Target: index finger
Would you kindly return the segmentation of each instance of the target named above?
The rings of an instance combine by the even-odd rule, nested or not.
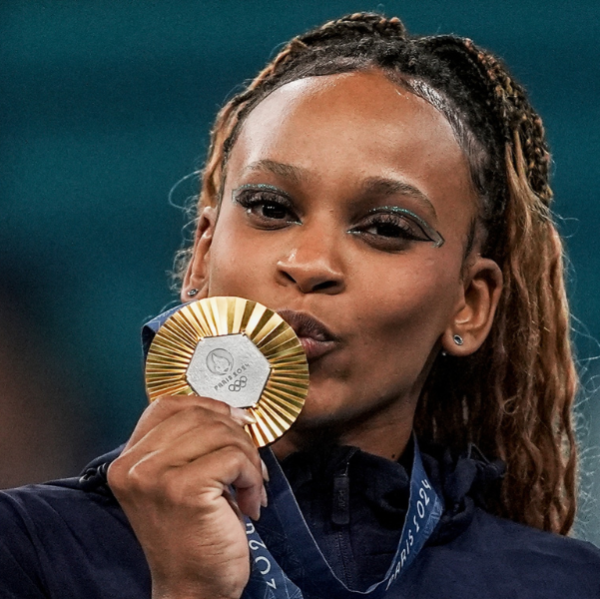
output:
[[[194,406],[200,406],[226,416],[231,416],[231,409],[229,405],[221,401],[195,395],[166,395],[158,398],[151,403],[145,410],[137,424],[126,446],[127,449],[142,439],[145,435],[159,424],[179,412]]]

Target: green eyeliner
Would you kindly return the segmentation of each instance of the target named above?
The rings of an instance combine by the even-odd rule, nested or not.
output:
[[[390,212],[406,216],[417,223],[433,243],[435,247],[440,247],[444,244],[445,240],[442,235],[417,214],[408,209],[396,206],[381,206],[369,210],[369,214],[385,212]]]

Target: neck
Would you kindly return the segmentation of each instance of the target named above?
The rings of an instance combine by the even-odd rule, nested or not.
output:
[[[403,454],[411,438],[414,413],[411,409],[410,414],[400,414],[395,418],[390,418],[389,412],[381,418],[361,418],[361,422],[348,422],[314,426],[307,425],[299,426],[294,425],[287,433],[272,446],[273,451],[278,460],[282,460],[289,455],[297,451],[313,448],[317,446],[334,444],[355,446],[366,452],[395,461]]]

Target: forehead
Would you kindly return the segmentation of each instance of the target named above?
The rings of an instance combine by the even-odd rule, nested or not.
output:
[[[464,196],[474,207],[475,197],[466,158],[446,117],[426,101],[390,80],[380,71],[373,70],[307,78],[283,85],[258,104],[246,118],[230,156],[227,178],[244,172],[250,165],[267,160],[293,165],[300,171],[309,173],[321,183],[347,181],[372,176],[397,176],[415,185],[430,198],[451,195]]]
[[[370,126],[372,133],[380,140],[397,128],[414,135],[418,132],[419,141],[435,143],[441,151],[459,149],[453,131],[445,117],[428,102],[388,79],[381,71],[373,69],[369,71],[358,71],[333,75],[308,77],[283,85],[259,103],[246,118],[238,138],[251,138],[254,143],[270,137],[279,130],[297,125],[304,121],[305,137],[317,135],[318,129],[327,127],[329,133],[347,134],[361,126]]]

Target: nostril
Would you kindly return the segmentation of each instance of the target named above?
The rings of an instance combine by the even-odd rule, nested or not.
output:
[[[292,284],[296,286],[304,293],[312,293],[316,292],[327,293],[337,293],[343,289],[343,276],[340,270],[332,267],[328,260],[327,261],[321,253],[311,259],[298,260],[298,256],[295,255],[293,260],[279,261],[277,264],[278,275],[280,284],[287,285]]]
[[[338,284],[337,282],[332,280],[328,280],[317,284],[313,287],[313,291],[322,291],[330,289]]]
[[[288,272],[286,271],[282,271],[283,276],[290,282],[295,283],[296,283],[296,281],[292,275]]]

